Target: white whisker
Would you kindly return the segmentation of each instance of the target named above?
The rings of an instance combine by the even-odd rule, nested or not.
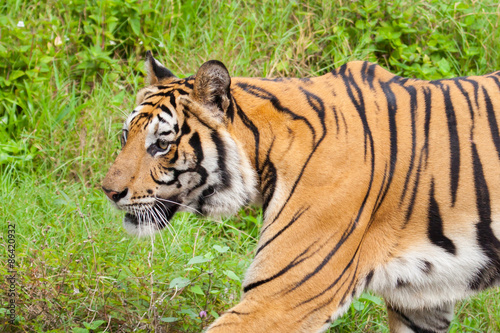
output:
[[[169,232],[172,236],[173,237],[173,241],[178,243],[178,235],[173,227],[169,222],[166,217],[165,212],[163,211],[158,207],[154,206],[153,209],[159,218],[165,225]]]
[[[187,205],[182,204],[171,200],[165,199],[158,197],[156,197],[154,198],[160,202],[162,201],[173,204],[178,205],[178,206],[186,208],[192,211],[201,215],[203,215],[201,212],[194,208]]]

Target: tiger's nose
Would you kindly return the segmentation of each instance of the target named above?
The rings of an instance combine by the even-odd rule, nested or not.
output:
[[[122,191],[121,192],[117,192],[112,190],[110,190],[104,187],[102,187],[103,190],[109,199],[116,203],[117,202],[126,196],[128,192],[128,188],[126,188]]]

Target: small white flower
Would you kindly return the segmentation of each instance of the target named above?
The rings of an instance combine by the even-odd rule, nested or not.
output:
[[[18,21],[17,26],[17,27],[22,28],[26,27],[25,26],[24,22],[22,21]]]
[[[116,42],[112,40],[108,43],[111,45],[116,45]]]
[[[141,41],[140,40],[139,45],[142,45],[144,43]]]
[[[166,46],[162,43],[164,42],[160,42],[159,47],[162,48]]]

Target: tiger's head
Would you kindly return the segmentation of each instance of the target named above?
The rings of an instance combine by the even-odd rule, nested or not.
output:
[[[117,208],[126,211],[123,223],[128,232],[140,236],[150,234],[165,227],[177,211],[188,211],[205,215],[216,216],[236,213],[240,207],[252,201],[256,194],[256,175],[241,147],[229,132],[225,115],[228,109],[233,107],[230,92],[230,76],[225,66],[219,61],[209,61],[202,65],[194,77],[182,79],[177,78],[148,52],[146,59],[147,78],[148,86],[138,92],[135,108],[124,123],[121,138],[122,149],[103,181],[102,188],[109,199]]]

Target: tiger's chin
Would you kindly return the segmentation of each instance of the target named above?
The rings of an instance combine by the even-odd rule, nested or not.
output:
[[[133,236],[139,237],[139,238],[143,237],[150,236],[158,232],[162,229],[155,223],[151,222],[143,223],[138,220],[137,216],[133,215],[127,212],[123,220],[123,226],[127,233]]]
[[[168,208],[165,204],[161,204],[161,209],[153,209],[149,211],[134,214],[127,212],[124,217],[123,222],[123,226],[128,234],[138,237],[147,237],[159,232],[170,224],[171,219],[177,211],[180,206],[173,204],[168,205]]]

